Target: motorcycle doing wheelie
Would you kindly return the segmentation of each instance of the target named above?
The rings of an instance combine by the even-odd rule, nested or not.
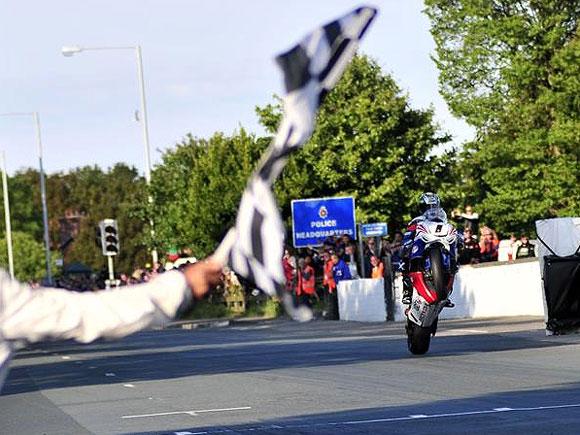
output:
[[[448,299],[453,289],[453,283],[456,267],[457,232],[453,225],[448,223],[446,217],[429,216],[416,226],[416,233],[412,246],[409,259],[410,277],[413,288],[412,302],[405,312],[407,319],[406,329],[408,340],[408,350],[414,354],[425,354],[429,349],[431,337],[435,335],[439,316],[443,308],[451,305]]]

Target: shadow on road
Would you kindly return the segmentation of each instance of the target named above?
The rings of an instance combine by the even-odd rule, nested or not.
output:
[[[519,433],[524,434],[575,433],[580,419],[580,383],[559,385],[546,389],[505,392],[460,399],[436,401],[419,405],[370,408],[297,416],[261,421],[251,424],[173,429],[169,432],[146,432],[139,435],[169,434],[182,433],[209,434],[227,433],[234,434],[259,432],[279,435],[288,434],[369,434],[462,434]]]
[[[117,342],[99,343],[87,346],[79,345],[46,345],[34,351],[46,356],[42,351],[58,350],[61,355],[76,355],[67,360],[41,363],[35,358],[22,362],[31,364],[13,367],[2,394],[7,395],[45,389],[169,379],[199,375],[252,372],[275,369],[333,366],[375,361],[391,361],[411,358],[406,349],[406,343],[397,328],[397,335],[385,336],[374,336],[371,331],[367,334],[333,336],[322,340],[309,335],[306,329],[297,333],[263,333],[260,338],[255,332],[224,330],[207,334],[200,334],[183,331],[161,331],[133,336]],[[570,344],[546,339],[541,331],[521,332],[513,333],[436,337],[432,346],[432,350],[424,359],[477,353],[553,347]],[[105,355],[96,355],[90,350],[94,346]],[[180,346],[177,351],[166,347],[170,341],[173,347]],[[118,354],[131,349],[131,354]],[[116,376],[105,376],[111,372]],[[108,356],[106,352],[116,352]]]

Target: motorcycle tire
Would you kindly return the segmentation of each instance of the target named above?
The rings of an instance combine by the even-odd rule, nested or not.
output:
[[[437,293],[441,299],[445,299],[447,296],[446,282],[445,275],[445,270],[443,265],[442,254],[439,248],[435,247],[429,252],[431,268],[431,276],[434,288]]]
[[[431,338],[431,328],[425,328],[417,325],[411,321],[407,321],[407,327],[408,349],[412,354],[417,355],[422,355],[428,352],[430,344]]]

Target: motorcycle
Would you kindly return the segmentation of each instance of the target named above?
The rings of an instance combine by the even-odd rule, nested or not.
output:
[[[408,348],[411,353],[418,355],[425,354],[429,349],[431,338],[436,333],[439,315],[444,308],[450,305],[448,299],[452,292],[456,267],[457,232],[453,225],[449,224],[445,217],[433,216],[419,223],[416,228],[416,235],[412,245],[409,259],[410,263],[410,271],[409,276],[412,282],[413,288],[412,302],[405,312],[407,319],[406,328]]]

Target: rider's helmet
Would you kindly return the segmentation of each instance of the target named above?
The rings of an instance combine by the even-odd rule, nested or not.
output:
[[[440,209],[440,200],[437,194],[430,192],[426,192],[421,195],[419,201],[419,208],[421,215],[432,209]]]

